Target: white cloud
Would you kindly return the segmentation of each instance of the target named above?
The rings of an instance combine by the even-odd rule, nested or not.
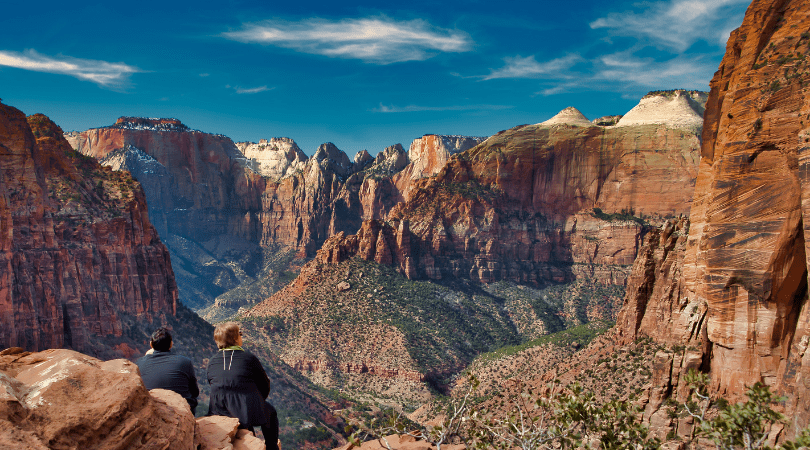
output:
[[[21,53],[6,51],[0,51],[0,66],[4,66],[33,71],[68,75],[83,80],[90,81],[105,87],[121,87],[127,83],[131,74],[141,72],[138,68],[121,63],[112,63],[104,61],[82,59],[64,56],[54,57],[45,56],[32,49]]]
[[[701,55],[680,55],[660,62],[650,58],[640,58],[635,56],[630,52],[622,52],[603,56],[593,64],[595,71],[591,80],[607,82],[620,82],[624,84],[654,89],[669,88],[705,89],[717,66],[716,62]]]
[[[645,3],[648,7],[640,12],[631,11],[611,13],[590,23],[592,29],[606,28],[613,35],[634,37],[647,43],[681,52],[686,50],[697,41],[703,40],[713,45],[724,46],[731,30],[740,25],[743,16],[740,5],[749,4],[750,0],[671,0],[663,2]]]
[[[550,77],[565,77],[565,72],[583,59],[579,55],[571,54],[566,56],[541,63],[537,62],[534,56],[529,56],[524,58],[519,56],[504,58],[506,65],[498,70],[491,70],[491,73],[483,78],[485,80],[500,78],[527,78]]]
[[[374,112],[391,113],[413,112],[436,111],[458,111],[481,110],[493,110],[508,109],[512,106],[500,105],[463,105],[441,106],[420,106],[416,105],[400,106],[388,106],[381,103],[378,108],[373,109]]]
[[[340,58],[359,59],[369,63],[382,64],[425,59],[432,57],[438,52],[467,52],[471,46],[471,39],[461,31],[436,28],[422,20],[416,20],[397,22],[386,18],[364,18],[362,19],[345,19],[341,21],[330,21],[319,19],[309,19],[297,22],[269,21],[245,25],[242,30],[223,33],[223,37],[240,42],[265,44],[288,48],[301,52]]]
[[[540,81],[539,90],[534,94],[544,96],[593,90],[636,93],[651,90],[681,88],[705,90],[717,68],[730,32],[741,23],[748,0],[665,0],[661,1],[637,3],[632,11],[608,13],[601,18],[590,23],[590,27],[603,37],[577,48],[568,48],[567,55],[542,62],[537,62],[534,56],[504,58],[506,63],[502,68],[490,69],[490,75],[479,76],[485,80],[500,78],[534,78]],[[587,59],[583,55],[594,54],[594,48],[606,53]],[[623,36],[630,39],[612,39],[613,36]],[[708,45],[693,45],[702,40]]]
[[[262,86],[253,88],[248,88],[234,87],[235,92],[238,94],[254,94],[271,90],[276,89],[273,87],[274,88],[269,88],[265,85],[266,86]]]

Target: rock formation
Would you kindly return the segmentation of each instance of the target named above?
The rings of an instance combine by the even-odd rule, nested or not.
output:
[[[35,115],[28,118],[15,108],[0,104],[0,266],[0,347],[18,346],[31,350],[66,347],[89,352],[102,352],[110,348],[100,340],[108,338],[114,341],[124,339],[131,320],[162,323],[177,313],[177,290],[168,253],[148,219],[144,195],[139,184],[126,173],[103,168],[94,160],[76,153],[62,137],[62,130],[45,116]]]
[[[703,124],[703,118],[707,96],[705,92],[697,91],[674,90],[670,91],[654,91],[644,96],[636,107],[620,118],[615,125],[619,127],[656,123],[668,125],[675,128],[686,128],[700,132]]]
[[[64,449],[104,449],[239,450],[261,450],[265,443],[245,430],[237,430],[238,419],[219,416],[209,416],[195,420],[185,400],[175,392],[159,389],[147,391],[142,382],[136,365],[126,360],[102,361],[70,350],[54,349],[36,353],[26,352],[19,348],[11,348],[0,352],[0,425],[0,444],[2,448],[25,450]]]
[[[688,214],[696,174],[698,139],[693,132],[656,125],[606,129],[599,127],[553,127],[533,125],[502,132],[471,150],[454,156],[435,177],[414,183],[409,200],[394,207],[386,222],[366,221],[355,235],[329,238],[318,255],[323,262],[339,262],[357,254],[364,259],[395,266],[409,278],[441,279],[461,276],[486,283],[505,279],[537,285],[572,280],[582,265],[604,273],[607,284],[624,284],[624,274],[608,267],[631,265],[646,232],[644,221],[659,223],[665,218]]]
[[[306,163],[307,157],[292,139],[286,138],[273,138],[269,140],[263,139],[258,143],[244,142],[236,143],[237,147],[250,162],[251,169],[265,177],[276,180],[292,175],[297,171],[303,170]]]
[[[540,125],[552,126],[553,125],[565,125],[589,127],[595,125],[590,121],[577,109],[573,107],[567,107],[551,118],[545,121],[540,123]]]
[[[174,392],[159,390],[150,392],[144,387],[135,364],[125,360],[101,361],[70,350],[49,350],[37,353],[30,353],[14,348],[0,352],[0,382],[3,394],[0,409],[0,447],[19,449],[169,449],[190,450],[194,448],[194,418],[184,399]]]
[[[680,236],[667,238],[659,248],[673,247],[671,252],[653,250],[637,277],[620,320],[622,334],[629,340],[637,336],[649,336],[660,342],[676,342],[687,347],[683,354],[661,366],[661,388],[671,390],[679,385],[679,376],[688,368],[700,368],[710,373],[712,392],[735,400],[744,393],[744,387],[760,380],[788,398],[784,406],[791,417],[790,431],[808,426],[810,355],[806,350],[808,345],[808,294],[807,223],[808,202],[807,157],[810,146],[810,105],[808,64],[804,55],[810,47],[810,34],[803,32],[810,18],[810,6],[806,2],[786,0],[753,0],[741,27],[731,33],[722,63],[711,82],[711,89],[706,108],[700,164],[687,242]]]
[[[350,379],[360,385],[358,374],[373,388],[373,375],[402,385],[447,376],[467,364],[477,352],[491,350],[492,345],[535,336],[594,319],[613,319],[621,296],[594,292],[623,290],[632,264],[653,226],[688,214],[697,168],[699,140],[694,131],[657,125],[606,128],[605,126],[533,125],[507,130],[466,151],[451,156],[445,166],[433,176],[413,181],[408,199],[394,207],[385,219],[365,220],[355,233],[338,232],[330,237],[292,283],[242,315],[246,328],[264,322],[285,324],[285,331],[264,334],[268,346],[314,381],[331,387],[346,386],[335,381]],[[490,311],[483,294],[475,294],[474,307],[458,299],[465,295],[420,286],[459,285],[474,292],[501,281],[533,290],[532,298],[543,298],[542,288],[559,287],[552,295],[561,298],[566,287],[587,290],[574,295],[576,307],[513,301],[514,293],[494,293],[504,306]],[[395,281],[380,281],[367,275],[366,261],[394,269],[409,280],[434,280],[442,283],[407,285],[414,295],[397,295]],[[417,299],[431,306],[417,309],[406,322],[384,311],[409,310]],[[437,337],[460,313],[467,323],[453,326],[453,338]],[[485,315],[492,321],[471,326],[473,319]],[[442,355],[440,363],[419,355]],[[419,334],[408,330],[419,326]],[[387,336],[382,344],[377,335]]]
[[[222,295],[241,286],[257,285],[272,286],[278,283],[262,281],[287,269],[291,252],[298,259],[311,258],[327,238],[340,232],[353,233],[360,227],[362,220],[384,218],[395,204],[403,200],[413,180],[436,173],[450,154],[469,148],[482,139],[453,136],[427,136],[418,141],[431,142],[412,146],[410,158],[398,144],[382,151],[375,159],[363,151],[352,161],[332,143],[322,144],[310,159],[289,138],[275,138],[254,143],[233,143],[227,137],[191,130],[176,119],[147,119],[122,117],[114,125],[66,135],[72,147],[118,170],[129,170],[144,186],[151,217],[159,233],[171,252],[182,300],[197,310],[210,306]],[[221,299],[232,312],[247,303]]]

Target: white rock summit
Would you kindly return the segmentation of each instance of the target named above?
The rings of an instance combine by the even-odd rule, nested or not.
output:
[[[663,124],[675,128],[701,129],[703,122],[703,115],[708,94],[704,92],[696,91],[674,90],[672,91],[657,91],[651,92],[644,96],[637,105],[621,118],[615,126],[619,127],[648,124]]]
[[[539,125],[551,126],[552,125],[568,125],[589,127],[593,125],[579,110],[573,107],[567,107],[550,119],[540,123]]]
[[[703,115],[708,96],[707,92],[677,89],[668,91],[653,91],[644,96],[637,105],[623,116],[604,116],[591,122],[577,109],[573,107],[567,107],[551,118],[536,125],[545,126],[565,125],[588,127],[592,126],[617,127],[652,124],[662,124],[672,128],[686,128],[692,130],[701,130],[703,122]]]
[[[249,167],[263,176],[273,179],[280,179],[304,168],[308,158],[292,139],[283,138],[262,139],[259,143],[243,142],[236,143],[237,147],[251,163]]]

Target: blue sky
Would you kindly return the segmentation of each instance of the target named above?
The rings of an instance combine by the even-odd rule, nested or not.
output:
[[[0,25],[0,99],[28,114],[43,112],[68,132],[112,124],[119,116],[176,117],[192,128],[226,135],[237,141],[290,136],[310,156],[322,142],[332,142],[351,156],[365,148],[373,155],[388,145],[409,143],[426,133],[486,136],[520,124],[542,122],[568,106],[575,106],[589,118],[628,112],[647,91],[678,88],[708,90],[708,82],[719,65],[729,32],[740,25],[748,0],[582,1],[574,3],[544,1],[342,2],[285,1],[145,2],[16,2],[4,4]]]

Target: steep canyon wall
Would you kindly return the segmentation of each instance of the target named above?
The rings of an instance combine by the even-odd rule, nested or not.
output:
[[[649,252],[649,258],[638,265],[619,324],[626,340],[649,335],[659,342],[684,344],[688,349],[667,367],[663,382],[671,387],[680,385],[679,377],[687,368],[700,368],[710,372],[713,392],[732,398],[742,396],[746,387],[760,380],[788,397],[786,404],[794,430],[808,425],[810,354],[806,352],[809,337],[807,220],[808,206],[808,156],[810,152],[810,98],[807,53],[810,49],[810,6],[807,2],[784,0],[754,0],[740,28],[731,33],[721,66],[714,76],[706,109],[700,164],[688,236],[669,234],[669,243]]]
[[[28,118],[15,108],[0,104],[0,231],[0,347],[20,346],[30,350],[66,347],[97,354],[107,350],[99,341],[103,337],[120,338],[127,332],[126,322],[131,319],[160,323],[177,313],[177,292],[168,252],[149,221],[144,196],[140,186],[126,173],[103,168],[94,160],[76,153],[62,137],[62,130],[45,116],[35,115]]]

